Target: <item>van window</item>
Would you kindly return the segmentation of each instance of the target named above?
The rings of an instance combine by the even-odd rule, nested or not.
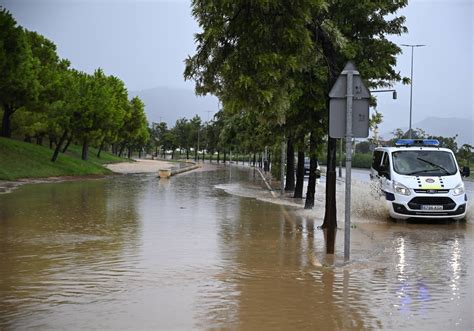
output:
[[[390,172],[390,168],[389,153],[384,153],[383,155],[382,166],[384,170],[384,174],[383,175],[388,179],[392,178],[391,177]]]
[[[451,153],[443,151],[431,150],[412,150],[408,151],[397,151],[392,153],[392,156],[394,164],[394,171],[400,174],[407,175],[416,175],[437,176],[454,175],[457,171],[457,167]]]
[[[383,151],[375,151],[373,155],[372,168],[377,171],[379,171],[380,166],[383,154]]]

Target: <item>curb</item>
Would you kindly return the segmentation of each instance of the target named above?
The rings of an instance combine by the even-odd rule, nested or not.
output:
[[[158,177],[161,178],[168,178],[175,175],[200,168],[202,166],[199,164],[197,164],[189,162],[188,163],[192,164],[191,166],[179,169],[177,168],[173,168],[159,169],[158,173]]]

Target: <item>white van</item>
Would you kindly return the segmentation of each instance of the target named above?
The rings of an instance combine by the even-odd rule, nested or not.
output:
[[[465,218],[467,207],[467,196],[464,190],[464,185],[461,176],[469,176],[469,167],[460,171],[453,152],[449,149],[439,147],[439,141],[432,139],[402,139],[396,142],[396,147],[378,147],[374,151],[370,177],[375,185],[377,193],[385,197],[391,217],[397,219],[420,218],[450,218],[458,220]]]

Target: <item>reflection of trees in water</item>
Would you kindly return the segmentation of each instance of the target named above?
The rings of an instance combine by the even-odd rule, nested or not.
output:
[[[86,303],[90,300],[101,300],[101,296],[114,291],[120,291],[127,276],[125,269],[135,262],[128,257],[135,255],[139,233],[137,207],[137,189],[125,178],[116,178],[112,180],[90,180],[25,186],[11,194],[0,196],[1,215],[0,230],[0,270],[1,275],[0,290],[1,295],[0,306],[1,314],[0,325],[20,326],[23,318],[59,304]],[[39,322],[32,319],[31,323]]]
[[[315,266],[315,249],[325,250],[324,243],[318,243],[314,235],[315,228],[312,220],[301,218],[285,217],[281,207],[250,199],[239,199],[231,205],[220,205],[219,215],[229,215],[225,220],[219,222],[220,229],[219,234],[223,265],[223,269],[217,279],[224,285],[218,286],[222,300],[207,298],[201,300],[207,304],[208,311],[202,324],[217,327],[235,326],[244,329],[271,329],[323,328],[328,329],[366,328],[380,325],[376,318],[368,313],[368,307],[364,304],[359,292],[351,282],[350,272]]]

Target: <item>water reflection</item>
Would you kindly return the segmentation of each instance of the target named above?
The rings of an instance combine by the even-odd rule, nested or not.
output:
[[[375,284],[379,285],[386,284],[388,296],[395,293],[389,320],[397,325],[401,324],[410,327],[416,327],[415,321],[426,323],[432,322],[434,316],[445,316],[440,318],[435,328],[446,328],[450,326],[458,326],[469,327],[473,325],[473,320],[470,312],[474,308],[470,299],[473,288],[472,279],[472,229],[466,228],[466,224],[445,224],[441,226],[421,225],[410,226],[406,224],[402,226],[396,226],[396,230],[392,234],[392,239],[395,256],[395,266],[392,271],[389,264],[377,277],[382,279],[375,279]],[[390,272],[395,273],[397,282],[390,282]],[[467,242],[465,234],[470,234]]]
[[[16,194],[5,195],[0,198],[0,268],[1,272],[0,295],[0,325],[13,328],[32,327],[43,327],[45,322],[58,307],[102,301],[107,303],[115,291],[120,291],[125,281],[134,276],[134,258],[138,253],[137,240],[140,229],[134,204],[129,201],[136,197],[116,188],[122,181],[93,180],[86,182],[74,182],[25,186],[17,190],[22,199],[17,199]]]

